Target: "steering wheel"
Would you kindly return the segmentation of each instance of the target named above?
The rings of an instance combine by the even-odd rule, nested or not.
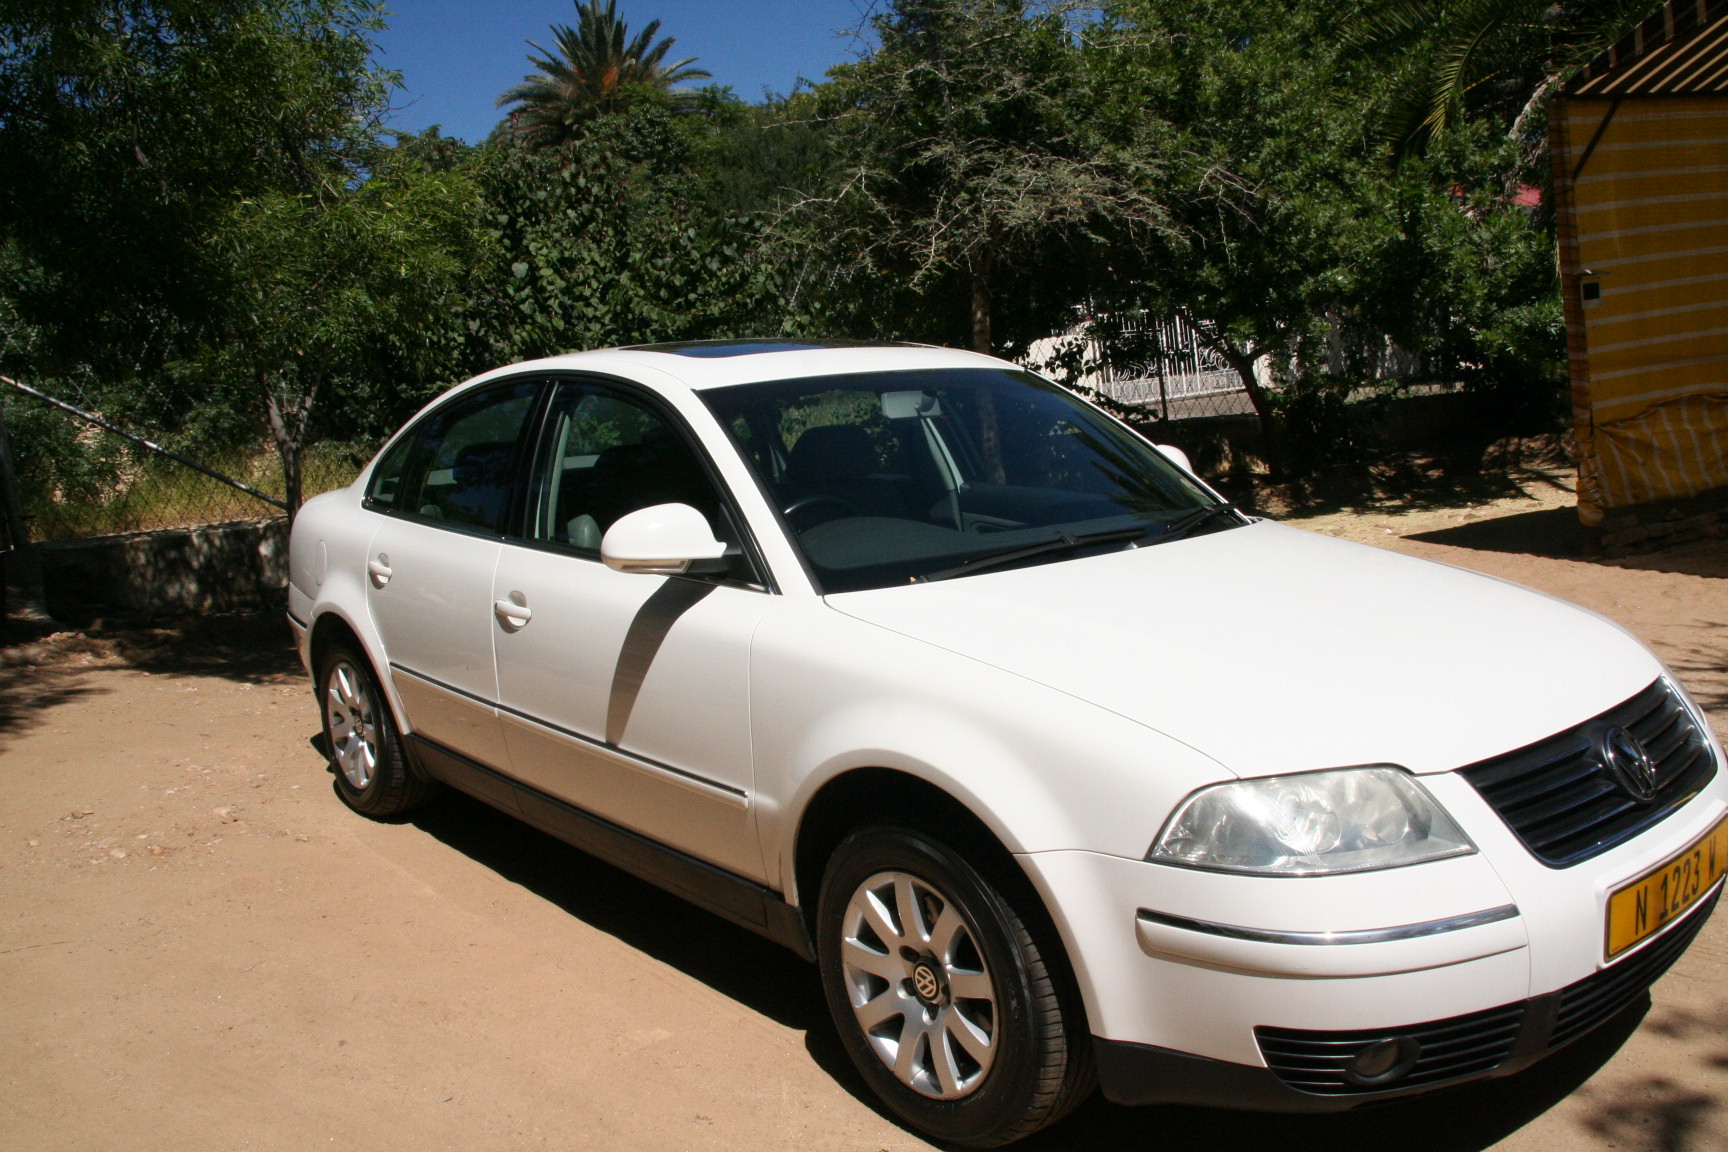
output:
[[[782,512],[795,531],[801,532],[822,523],[846,516],[857,516],[862,515],[856,507],[844,499],[827,494],[815,493],[796,498],[782,508]],[[820,509],[830,510],[825,514],[817,513],[813,516],[807,514]]]

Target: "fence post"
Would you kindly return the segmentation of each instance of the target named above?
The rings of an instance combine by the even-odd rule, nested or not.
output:
[[[7,616],[7,601],[14,596],[18,602],[17,615],[36,622],[53,622],[45,609],[43,573],[40,554],[30,539],[10,447],[3,406],[0,406],[0,494],[3,498],[7,534],[11,547],[4,555],[5,563],[0,575],[0,622]]]

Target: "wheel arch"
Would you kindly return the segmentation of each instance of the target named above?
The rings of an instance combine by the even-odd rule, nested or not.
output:
[[[396,692],[394,681],[388,673],[388,664],[369,630],[352,620],[334,603],[319,606],[312,620],[307,646],[311,674],[316,687],[318,672],[325,655],[333,644],[343,641],[350,643],[369,663],[375,680],[382,692],[398,731],[406,735],[411,729],[405,722],[404,710]]]
[[[803,808],[794,842],[794,892],[787,894],[794,900],[807,927],[812,928],[823,872],[835,849],[851,831],[867,823],[892,820],[940,838],[980,862],[988,861],[1000,875],[1012,877],[1021,897],[1036,900],[1040,914],[1047,915],[1041,896],[997,833],[961,800],[931,781],[899,769],[872,766],[850,769],[826,781]]]
[[[799,914],[814,951],[821,956],[819,934],[829,922],[818,918],[818,898],[826,865],[850,832],[874,823],[899,824],[943,842],[996,888],[1038,944],[1060,1005],[1072,1025],[1067,1035],[1079,1073],[1070,1073],[1048,1119],[1058,1119],[1090,1093],[1093,1082],[1089,999],[1078,978],[1071,941],[1053,915],[1039,886],[987,821],[957,797],[928,779],[895,768],[860,766],[828,779],[805,806],[794,842],[794,870]]]
[[[338,611],[328,610],[318,614],[313,623],[308,646],[309,655],[314,675],[332,645],[341,640],[348,640],[364,654],[370,656],[362,639],[352,625]]]

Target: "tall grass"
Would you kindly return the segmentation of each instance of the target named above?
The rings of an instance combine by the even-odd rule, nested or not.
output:
[[[55,475],[25,480],[25,509],[33,539],[48,541],[78,539],[146,531],[187,528],[228,522],[268,520],[283,514],[276,507],[167,458],[101,432],[100,437],[80,436],[80,460],[56,459]],[[350,484],[373,453],[371,445],[326,443],[309,446],[303,458],[303,494],[307,497]],[[272,449],[262,448],[245,452],[232,452],[201,460],[205,465],[280,499],[284,493],[280,460]]]

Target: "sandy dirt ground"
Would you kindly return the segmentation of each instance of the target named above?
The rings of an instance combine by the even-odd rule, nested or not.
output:
[[[373,824],[344,810],[309,739],[318,729],[311,693],[275,620],[236,619],[162,631],[92,631],[5,650],[0,668],[0,1150],[201,1151],[205,1150],[808,1149],[884,1152],[928,1147],[875,1111],[834,1040],[812,969],[775,947],[478,805],[455,797],[406,824]],[[1719,916],[1654,992],[1648,1012],[1635,1010],[1528,1073],[1423,1100],[1335,1118],[1274,1117],[1195,1109],[1123,1109],[1096,1100],[1022,1148],[1079,1152],[1157,1149],[1455,1152],[1618,1149],[1681,1152],[1728,1148],[1728,916]],[[1728,547],[1720,541],[1630,561],[1597,564],[1575,558],[1567,496],[1558,489],[1479,506],[1309,518],[1302,526],[1492,573],[1580,602],[1620,620],[1657,648],[1728,734]]]

